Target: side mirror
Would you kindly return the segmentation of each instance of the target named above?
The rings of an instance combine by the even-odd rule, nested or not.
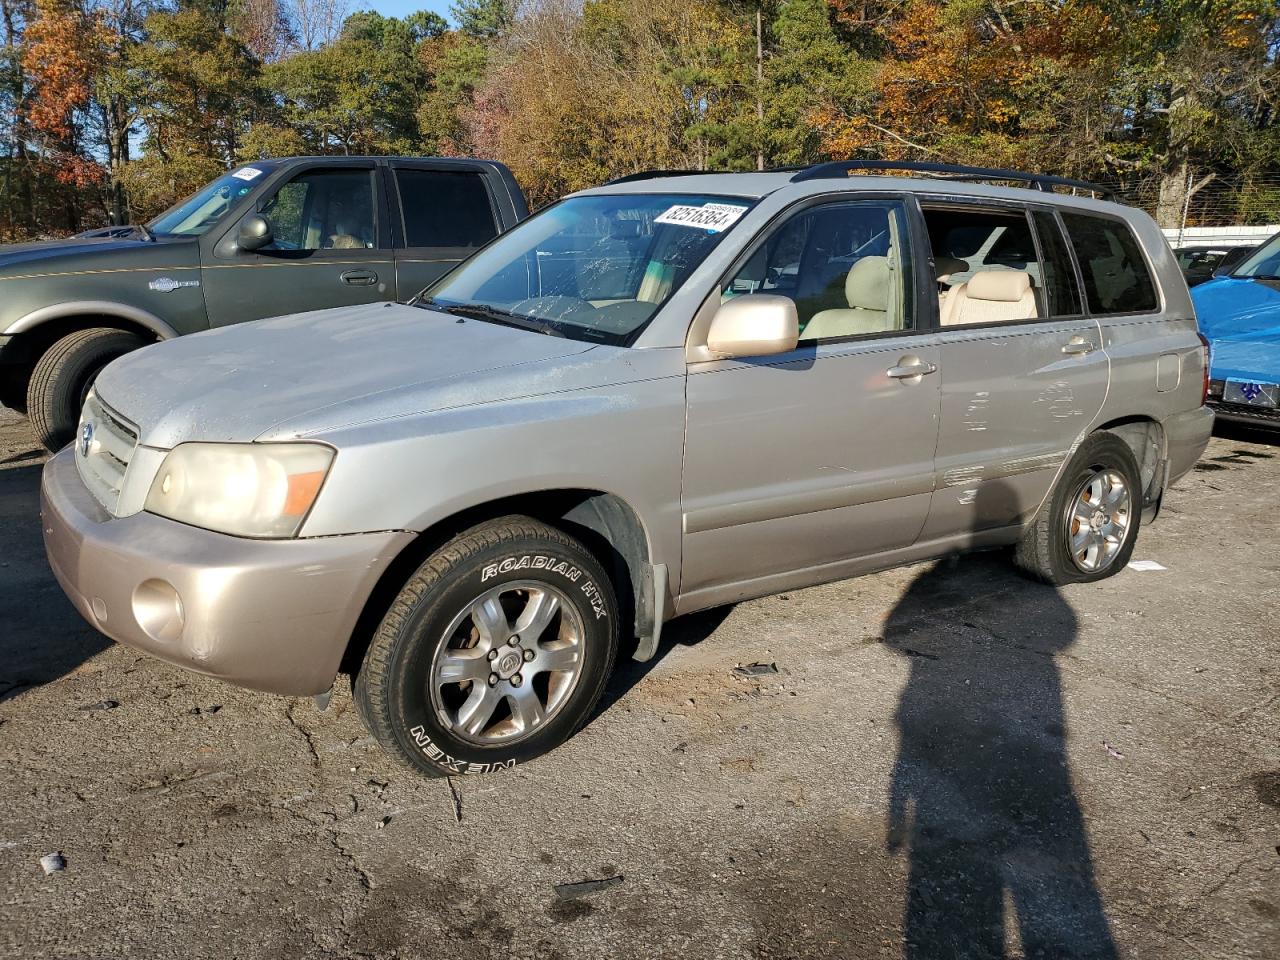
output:
[[[269,222],[265,217],[256,214],[248,217],[240,224],[237,240],[237,246],[243,251],[254,251],[270,244],[273,240],[272,228]]]
[[[723,303],[714,315],[708,334],[707,347],[710,352],[721,359],[775,355],[796,349],[799,333],[798,313],[794,301],[787,297],[770,294],[750,294],[733,298]]]

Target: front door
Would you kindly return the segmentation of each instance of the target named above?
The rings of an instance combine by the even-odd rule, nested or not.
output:
[[[983,533],[1007,528],[1026,519],[1038,508],[1079,436],[1092,423],[1104,401],[1108,384],[1108,363],[1097,322],[1085,315],[1076,272],[1056,215],[1050,210],[1029,210],[1018,206],[987,209],[925,202],[924,213],[936,262],[949,264],[941,273],[941,428],[937,452],[938,487],[923,540],[970,536],[980,542]]]
[[[938,425],[938,351],[935,332],[919,329],[905,206],[896,199],[819,203],[797,211],[752,248],[720,292],[722,300],[754,292],[788,295],[796,302],[801,323],[799,348],[782,356],[691,362],[687,380],[687,431],[682,504],[684,530],[680,609],[687,610],[843,575],[850,560],[911,546],[926,520],[933,483],[933,457]]]
[[[372,164],[324,165],[301,170],[283,182],[259,204],[257,210],[272,226],[272,243],[253,252],[232,249],[227,257],[216,256],[201,269],[210,323],[215,326],[290,313],[393,299],[396,290],[389,235],[381,208],[375,168]]]

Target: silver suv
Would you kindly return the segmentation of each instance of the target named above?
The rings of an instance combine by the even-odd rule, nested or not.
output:
[[[321,695],[348,668],[363,721],[386,748],[428,775],[501,769],[551,750],[588,718],[624,643],[640,660],[653,656],[664,621],[692,611],[975,548],[1010,547],[1017,566],[1053,585],[1097,580],[1121,571],[1170,484],[1189,470],[1207,444],[1213,417],[1204,404],[1206,354],[1183,277],[1157,226],[1140,211],[1079,195],[1099,187],[1031,174],[916,164],[928,177],[850,176],[876,165],[839,163],[775,174],[640,175],[570,196],[497,239],[409,303],[345,307],[232,326],[151,346],[114,362],[99,376],[73,445],[49,461],[43,477],[44,532],[52,569],[84,616],[107,635],[184,667],[270,692]]]

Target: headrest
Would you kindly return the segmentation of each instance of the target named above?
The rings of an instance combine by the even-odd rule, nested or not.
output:
[[[969,264],[963,260],[951,257],[944,256],[940,256],[935,259],[936,276],[940,281],[953,274],[967,272],[969,269]]]
[[[984,270],[976,273],[969,279],[965,291],[968,298],[988,301],[1011,302],[1021,301],[1031,290],[1031,281],[1029,275],[1021,271],[1007,270]]]
[[[886,311],[888,307],[888,298],[892,277],[887,258],[882,256],[868,256],[856,262],[847,275],[845,283],[845,292],[847,301],[850,307],[881,311]]]

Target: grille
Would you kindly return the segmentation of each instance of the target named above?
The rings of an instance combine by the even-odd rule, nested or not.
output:
[[[76,462],[81,477],[90,491],[108,512],[117,515],[117,509],[127,470],[137,445],[138,432],[91,392],[85,403],[75,441]]]

